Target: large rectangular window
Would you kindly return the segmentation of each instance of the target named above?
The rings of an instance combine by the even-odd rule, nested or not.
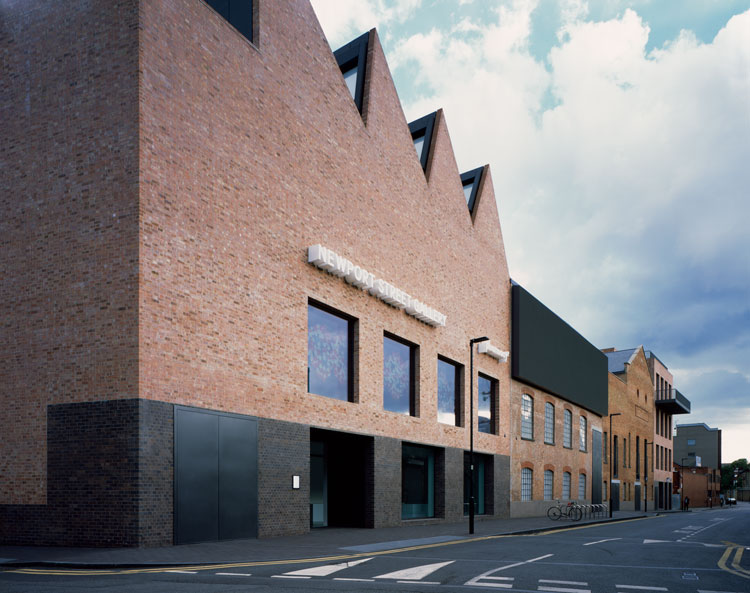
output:
[[[497,434],[496,404],[497,398],[498,382],[495,380],[480,374],[478,377],[478,431],[484,433],[493,434]]]
[[[533,440],[533,398],[527,394],[523,394],[522,397],[521,420],[521,435],[522,439]]]
[[[555,411],[554,404],[547,402],[545,405],[545,419],[544,442],[548,444],[554,444],[554,433]]]
[[[439,357],[438,362],[438,418],[439,422],[457,426],[461,426],[460,407],[460,365]]]
[[[572,448],[572,412],[568,410],[564,410],[564,435],[563,446],[567,448]]]
[[[533,494],[532,486],[533,480],[533,470],[529,468],[522,468],[521,473],[521,501],[531,501]]]
[[[415,395],[416,385],[415,377],[416,361],[416,347],[398,339],[393,336],[385,335],[383,342],[383,405],[385,410],[407,415],[416,415]]]
[[[619,456],[618,437],[617,435],[613,435],[613,448],[612,446],[613,461],[612,468],[614,473],[614,477],[617,478],[618,476],[618,460]]]
[[[308,392],[345,401],[353,401],[353,350],[354,320],[323,305],[308,303]]]
[[[402,444],[402,519],[422,518],[435,517],[434,507],[435,455],[434,449],[421,446]]]

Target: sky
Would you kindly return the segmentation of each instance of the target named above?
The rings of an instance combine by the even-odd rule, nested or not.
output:
[[[676,388],[692,402],[692,414],[675,416],[675,423],[703,423],[722,429],[724,464],[750,454],[750,0],[313,0],[313,6],[333,50],[375,26],[380,37],[408,122],[443,107],[460,171],[490,163],[511,276],[596,346],[626,349],[641,345],[654,352],[674,376]]]

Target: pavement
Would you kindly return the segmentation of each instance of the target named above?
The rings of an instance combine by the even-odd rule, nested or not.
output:
[[[531,534],[551,530],[575,528],[584,525],[614,522],[665,514],[665,512],[615,511],[611,520],[608,516],[588,517],[576,523],[563,518],[555,522],[545,517],[494,519],[477,518],[474,536],[468,535],[468,519],[459,523],[437,522],[433,524],[371,529],[345,528],[328,528],[311,530],[308,534],[264,539],[247,539],[147,548],[92,548],[17,546],[0,546],[0,570],[13,567],[44,567],[92,569],[154,567],[221,564],[327,558],[382,551],[490,536]],[[690,509],[691,513],[710,509]]]

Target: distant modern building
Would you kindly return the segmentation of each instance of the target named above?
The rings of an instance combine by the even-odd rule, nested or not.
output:
[[[648,441],[653,439],[653,425],[654,407],[652,382],[646,357],[643,347],[619,351],[612,348],[602,350],[607,355],[609,375],[609,415],[604,421],[606,452],[604,459],[605,489],[612,502],[612,510],[642,510],[645,499],[652,500],[653,494],[644,488],[647,463],[649,474],[653,474],[653,458],[647,454]],[[611,471],[611,485],[608,479]]]
[[[654,433],[648,453],[654,459],[652,480],[654,491],[654,500],[657,509],[671,509],[673,505],[672,496],[673,487],[672,474],[674,453],[673,448],[673,415],[689,414],[691,408],[689,400],[674,387],[674,378],[664,363],[652,352],[646,351],[646,357],[653,384],[654,418]]]
[[[675,469],[680,472],[683,477],[683,488],[685,492],[680,494],[683,500],[689,486],[694,479],[688,476],[697,475],[706,476],[705,488],[699,488],[695,499],[691,498],[691,506],[703,506],[711,499],[716,502],[720,490],[721,476],[721,449],[722,443],[721,430],[717,428],[712,428],[703,423],[677,424],[674,439],[674,459]]]

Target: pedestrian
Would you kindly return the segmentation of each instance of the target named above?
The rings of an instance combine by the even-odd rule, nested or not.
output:
[[[685,496],[684,503],[684,510],[687,511],[689,510],[689,497],[687,496]]]

